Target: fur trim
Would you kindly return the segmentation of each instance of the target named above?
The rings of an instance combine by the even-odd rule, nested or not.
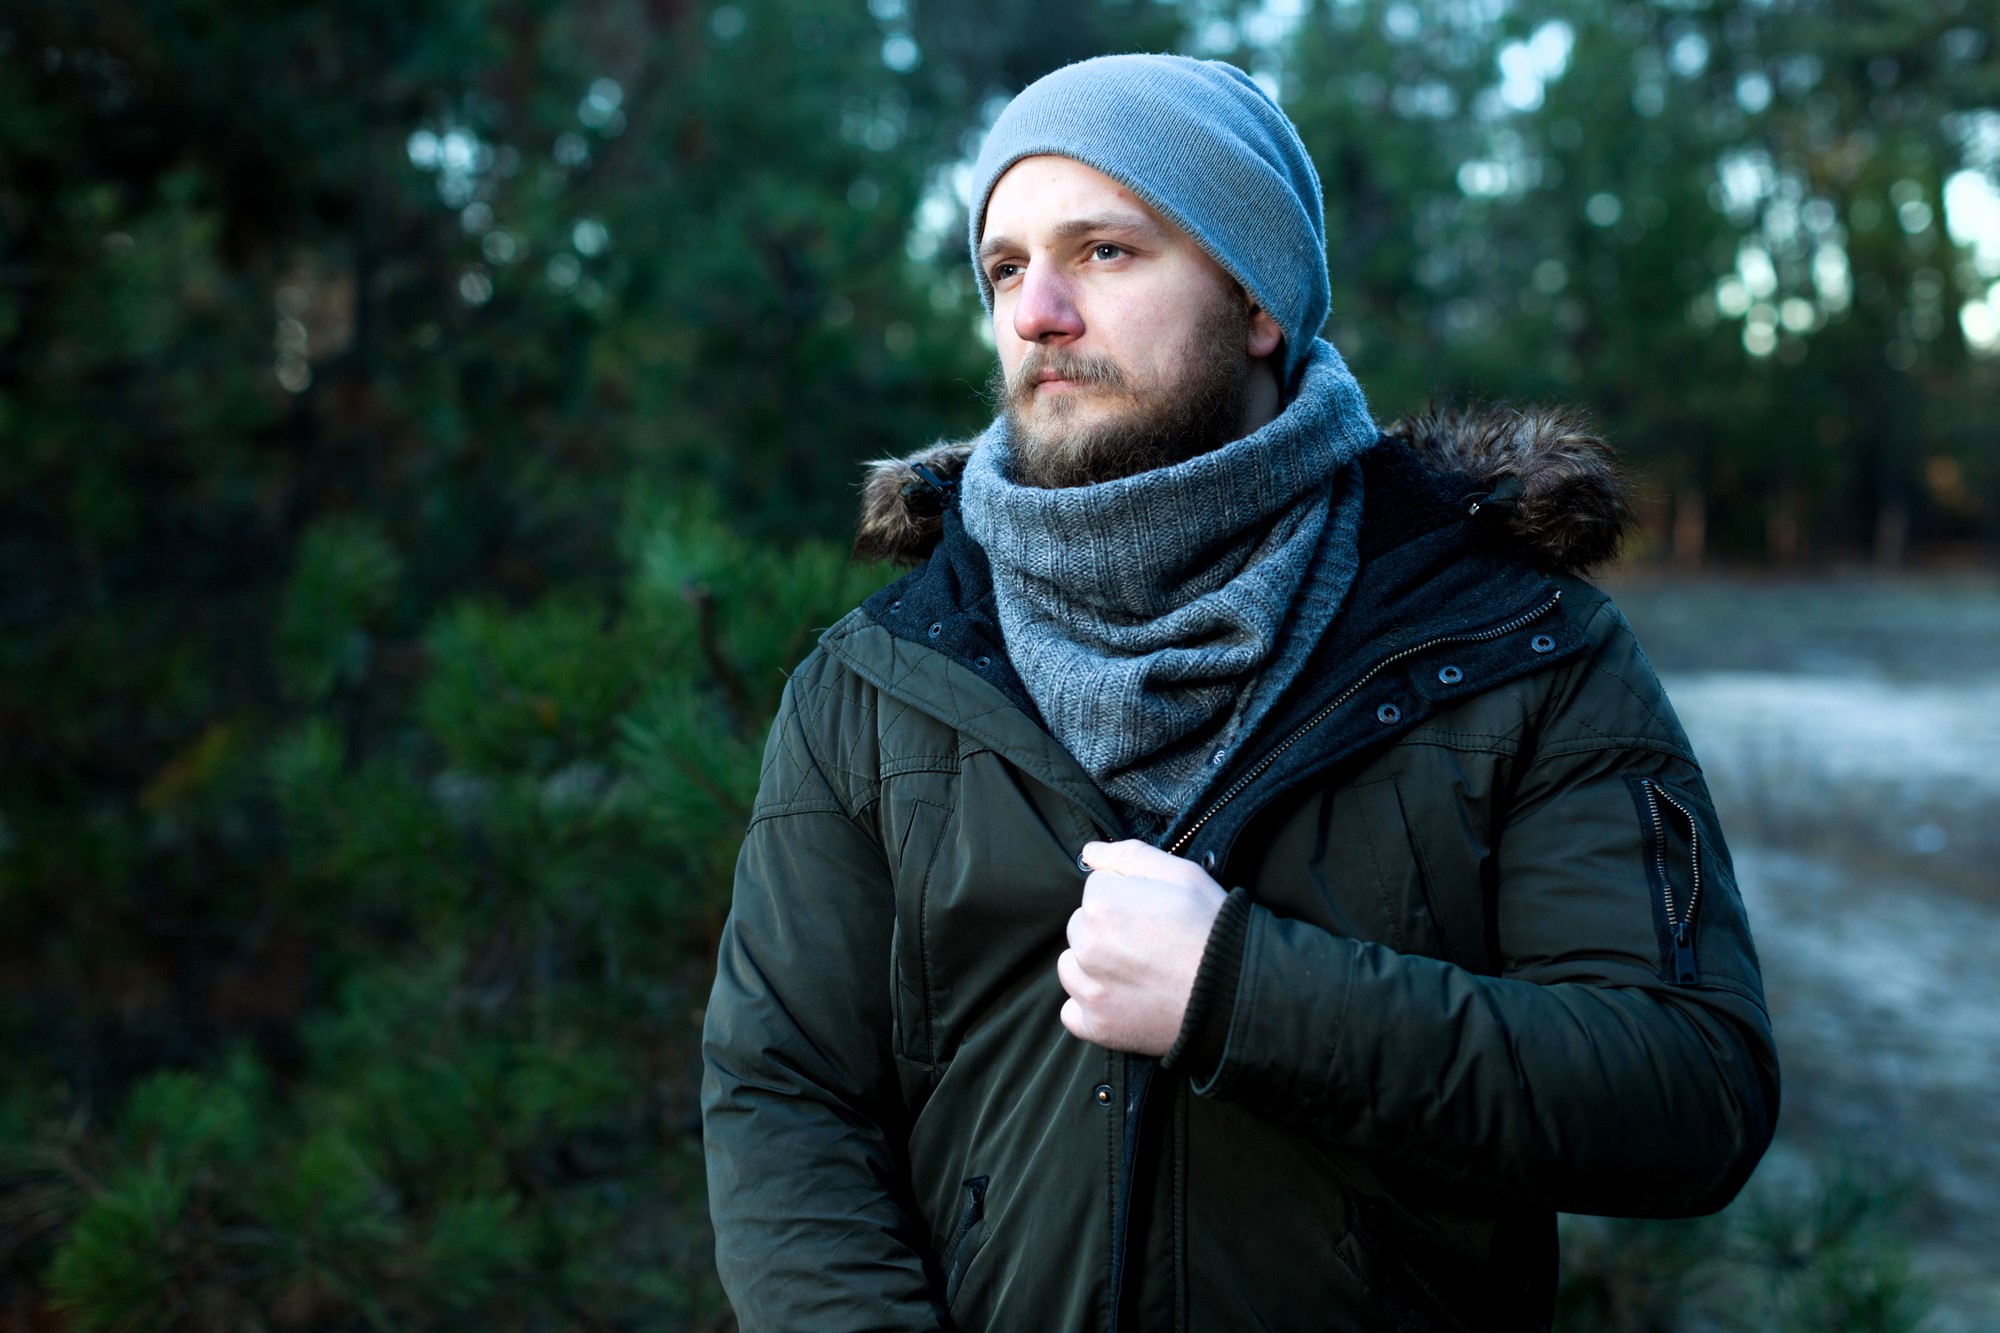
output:
[[[1408,444],[1428,467],[1440,472],[1466,475],[1489,490],[1508,476],[1517,479],[1521,488],[1505,517],[1505,529],[1512,542],[1540,564],[1561,572],[1579,573],[1613,559],[1634,522],[1628,487],[1608,446],[1582,411],[1565,407],[1513,407],[1497,404],[1472,407],[1433,407],[1389,426],[1383,434]]]
[[[857,560],[914,565],[924,559],[938,542],[942,526],[941,497],[914,469],[923,465],[947,486],[957,480],[972,449],[972,443],[941,441],[904,458],[883,458],[867,464],[862,484],[859,521],[852,551]]]
[[[1468,477],[1486,491],[1510,476],[1521,484],[1519,497],[1489,506],[1479,517],[1495,516],[1511,543],[1536,562],[1560,572],[1581,572],[1613,559],[1634,521],[1628,489],[1611,450],[1581,411],[1560,407],[1517,408],[1497,404],[1472,407],[1433,407],[1388,426],[1383,435],[1406,444],[1429,469]],[[947,486],[958,479],[973,445],[943,440],[902,459],[886,458],[866,465],[854,551],[856,558],[914,565],[925,558],[940,538],[942,497],[914,471],[922,465]]]

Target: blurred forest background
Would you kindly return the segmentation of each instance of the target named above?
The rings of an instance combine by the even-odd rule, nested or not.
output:
[[[846,561],[857,460],[981,426],[987,351],[961,241],[968,154],[1007,93],[1062,62],[1109,50],[1176,49],[1233,59],[1270,81],[1306,136],[1326,184],[1336,340],[1385,420],[1441,394],[1572,400],[1594,409],[1648,487],[1638,568],[1978,566],[2000,551],[2000,67],[1997,0],[1275,0],[1256,6],[1150,0],[949,4],[910,0],[343,0],[9,0],[0,28],[0,1329],[726,1329],[731,1318],[710,1269],[695,1101],[699,1015],[763,735],[785,668],[886,572]],[[1572,1226],[1566,1310],[1575,1327],[1914,1328],[1927,1307],[1877,1188],[1836,1171],[1724,1221],[1662,1227]],[[1676,603],[1634,594],[1672,629]]]

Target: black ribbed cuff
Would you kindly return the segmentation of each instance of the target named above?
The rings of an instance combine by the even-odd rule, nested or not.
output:
[[[1245,890],[1238,888],[1230,891],[1212,926],[1196,976],[1183,1022],[1174,1045],[1162,1059],[1163,1067],[1183,1071],[1198,1087],[1212,1079],[1224,1056],[1248,934],[1252,903]]]

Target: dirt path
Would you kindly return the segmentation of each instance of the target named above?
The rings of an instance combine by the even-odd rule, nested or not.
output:
[[[1737,849],[1739,876],[1757,935],[1786,1080],[1780,1136],[1788,1148],[1816,1157],[1847,1156],[1911,1178],[1916,1190],[1909,1241],[1939,1300],[1932,1329],[1989,1330],[2000,1325],[2000,1126],[2000,999],[2000,910],[1937,891],[1919,879],[1875,878],[1862,887],[1844,863],[1753,847]]]
[[[1937,1300],[1926,1333],[2000,1329],[2000,977],[2000,579],[1989,573],[1936,578],[1710,579],[1691,581],[1612,579],[1610,586],[1666,681],[1717,797],[1760,949],[1786,1083],[1778,1141],[1766,1172],[1846,1156],[1909,1178],[1916,1192],[1906,1236]]]

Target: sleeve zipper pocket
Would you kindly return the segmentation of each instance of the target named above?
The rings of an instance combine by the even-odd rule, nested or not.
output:
[[[1652,778],[1638,778],[1635,783],[1648,823],[1646,834],[1649,876],[1660,907],[1665,936],[1662,953],[1668,980],[1683,985],[1696,985],[1700,979],[1695,950],[1695,919],[1701,893],[1700,829],[1691,811]],[[1689,886],[1684,906],[1677,905],[1669,858],[1669,811],[1678,815],[1686,830]]]

